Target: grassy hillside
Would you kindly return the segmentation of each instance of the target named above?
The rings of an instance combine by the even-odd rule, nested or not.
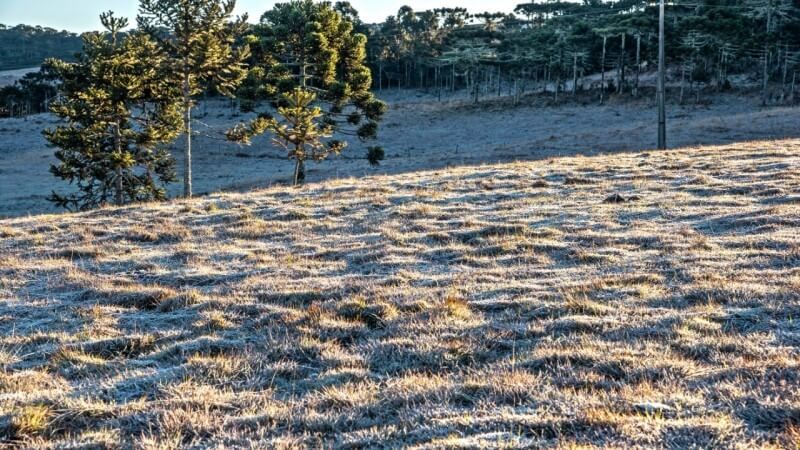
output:
[[[794,447],[800,438],[800,139],[708,148],[460,168],[310,185],[298,190],[286,188],[74,215],[35,217],[0,221],[0,439],[43,447],[83,443],[109,447],[170,448],[175,446],[284,447],[410,446],[415,447],[621,446]]]

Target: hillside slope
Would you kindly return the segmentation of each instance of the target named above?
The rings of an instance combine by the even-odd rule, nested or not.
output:
[[[323,182],[332,178],[389,175],[458,166],[548,159],[552,157],[645,151],[656,146],[653,118],[658,117],[651,97],[634,100],[612,98],[602,106],[587,95],[579,101],[566,100],[566,104],[549,106],[550,96],[532,95],[523,99],[523,104],[513,108],[507,98],[487,100],[476,106],[458,94],[441,102],[424,94],[404,90],[383,93],[390,106],[376,142],[362,143],[344,136],[351,144],[342,154],[320,164],[308,164],[307,182]],[[199,193],[226,191],[248,191],[290,181],[294,167],[283,152],[274,147],[268,134],[254,139],[253,146],[244,147],[222,140],[222,133],[244,117],[223,100],[213,100],[197,105],[203,131],[193,142],[193,169],[195,190]],[[760,107],[761,97],[742,91],[706,97],[710,104],[668,104],[668,134],[670,147],[722,145],[745,141],[800,138],[800,107]],[[42,131],[58,124],[52,115],[37,115],[30,119],[0,119],[0,218],[59,212],[54,204],[45,200],[54,190],[61,193],[73,191],[74,187],[53,176],[48,167],[56,161],[53,148],[47,144]],[[367,146],[376,144],[385,147],[387,159],[380,167],[371,167],[365,158]],[[182,143],[179,139],[170,150],[178,161],[183,160]],[[172,183],[168,188],[170,195],[177,196],[182,192],[182,183]]]
[[[222,194],[192,201],[0,221],[0,440],[24,442],[27,448],[88,444],[142,448],[201,447],[343,447],[347,446],[474,447],[590,444],[618,446],[789,447],[800,442],[800,155],[800,139],[634,154],[556,159],[538,162],[480,166],[312,184],[300,189],[280,188],[243,194]],[[605,202],[615,192],[628,202]]]

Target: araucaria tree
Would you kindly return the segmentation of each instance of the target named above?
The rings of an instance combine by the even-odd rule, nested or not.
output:
[[[53,192],[49,200],[64,208],[83,210],[111,203],[121,205],[132,202],[166,199],[165,184],[175,180],[174,160],[162,146],[176,138],[182,129],[180,111],[173,100],[179,86],[170,83],[170,78],[161,71],[165,57],[156,43],[145,34],[135,33],[123,37],[120,32],[128,23],[126,19],[114,17],[110,12],[100,16],[106,32],[88,33],[84,36],[83,51],[75,64],[51,59],[45,66],[59,81],[60,96],[51,106],[51,111],[66,122],[62,125],[45,131],[46,140],[59,148],[55,155],[60,163],[51,167],[52,174],[78,186],[78,192],[64,195]]]
[[[180,99],[183,113],[185,142],[184,157],[184,197],[192,197],[192,111],[195,97],[209,89],[213,89],[224,95],[231,95],[246,74],[245,60],[250,53],[246,46],[236,46],[236,40],[247,30],[246,17],[232,20],[236,0],[140,0],[139,26],[157,39],[169,56],[169,63],[172,73],[180,77],[181,86]]]
[[[265,120],[269,121],[275,110],[288,123],[301,116],[326,134],[351,135],[363,140],[373,139],[377,136],[378,124],[386,110],[386,105],[371,94],[372,74],[366,63],[366,36],[355,32],[353,23],[327,2],[316,3],[311,0],[293,0],[286,3],[280,3],[262,16],[260,24],[256,26],[250,44],[253,56],[250,71],[238,94],[246,110],[261,110],[260,119],[248,125],[241,124],[228,134],[231,139],[246,143],[252,135],[276,129],[262,126]],[[317,153],[309,159],[321,161],[331,153],[338,153],[345,146],[345,142],[329,141],[325,145],[329,150]],[[294,157],[296,162],[294,182],[299,183],[305,179],[304,163],[307,157]],[[317,142],[314,148],[321,148]]]
[[[288,159],[297,161],[293,179],[295,185],[299,184],[301,166],[306,160],[322,161],[331,154],[338,154],[345,148],[345,143],[338,140],[326,140],[333,136],[334,128],[331,124],[323,122],[319,120],[323,115],[322,109],[315,105],[316,95],[307,89],[296,88],[289,93],[282,95],[282,102],[286,106],[279,106],[277,111],[280,119],[260,117],[249,124],[248,135],[270,132],[273,136],[272,142],[277,146],[287,151]]]

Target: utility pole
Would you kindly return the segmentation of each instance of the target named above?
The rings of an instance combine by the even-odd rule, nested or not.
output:
[[[769,60],[770,56],[769,45],[769,35],[771,31],[772,17],[772,0],[768,0],[767,11],[767,17],[764,52],[763,81],[763,96],[762,105],[766,107],[769,102]]]
[[[659,68],[657,92],[658,114],[658,150],[664,150],[667,148],[666,143],[666,120],[665,97],[665,69],[665,0],[660,0],[659,9]]]

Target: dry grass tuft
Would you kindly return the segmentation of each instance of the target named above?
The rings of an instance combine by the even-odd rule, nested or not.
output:
[[[468,319],[472,316],[472,310],[467,300],[456,290],[449,290],[444,297],[444,311],[450,316],[454,318],[463,320]]]
[[[22,235],[22,231],[15,229],[11,227],[3,226],[4,227],[0,227],[0,238],[4,239],[17,237]]]
[[[591,300],[584,294],[580,296],[567,291],[562,294],[562,299],[565,310],[572,314],[588,315],[593,316],[604,316],[612,313],[612,308],[595,301]]]
[[[20,440],[29,439],[44,434],[48,427],[53,414],[49,407],[41,405],[27,405],[16,410],[12,413],[10,423],[10,434],[11,440]]]

